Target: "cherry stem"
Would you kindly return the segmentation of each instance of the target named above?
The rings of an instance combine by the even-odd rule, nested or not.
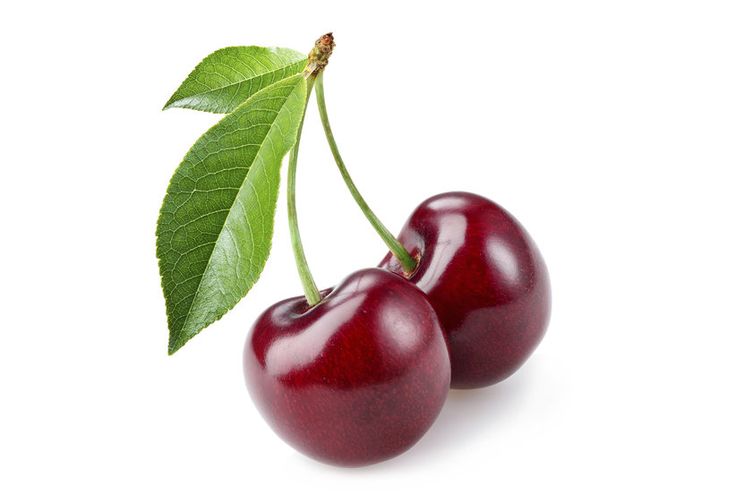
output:
[[[410,273],[414,271],[417,265],[416,261],[405,248],[390,232],[372,211],[355,185],[349,173],[341,156],[332,131],[327,112],[324,94],[323,73],[319,71],[315,84],[317,100],[322,126],[337,166],[349,191],[367,219],[392,253],[400,263],[405,273]]]
[[[314,281],[305,256],[299,229],[296,206],[296,172],[300,142],[306,111],[306,105],[297,131],[296,140],[294,145],[290,152],[288,167],[287,192],[287,205],[289,226],[292,248],[298,272],[304,291],[307,302],[311,306],[317,304],[321,299],[320,293]],[[314,83],[314,77],[307,77],[307,93],[306,97],[308,103]]]

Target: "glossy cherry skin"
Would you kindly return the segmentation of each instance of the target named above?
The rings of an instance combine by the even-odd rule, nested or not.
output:
[[[244,365],[247,387],[259,411],[281,438],[301,452],[323,462],[345,466],[360,466],[385,460],[406,451],[422,437],[439,414],[449,389],[450,363],[445,339],[434,311],[424,293],[401,277],[382,269],[372,268],[356,272],[326,294],[321,302],[310,308],[303,296],[284,300],[267,309],[254,324],[245,345]]]
[[[450,192],[431,197],[416,208],[399,235],[399,240],[419,261],[418,267],[408,278],[426,293],[436,311],[448,339],[452,370],[452,388],[476,388],[494,384],[513,374],[528,358],[541,340],[546,330],[550,314],[550,286],[547,268],[536,245],[518,221],[500,206],[481,196],[463,192]],[[397,260],[389,253],[380,265],[396,273],[403,272]]]

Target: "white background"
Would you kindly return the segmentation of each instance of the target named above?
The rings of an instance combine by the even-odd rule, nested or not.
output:
[[[665,490],[734,493],[736,337],[736,180],[736,10],[730,1],[398,2],[205,2],[5,2],[0,15],[2,153],[0,157],[0,260],[0,491],[5,493],[258,492],[645,492]],[[280,203],[273,252],[260,283],[238,307],[172,357],[166,356],[167,328],[154,250],[155,220],[170,176],[193,141],[219,118],[213,114],[159,109],[197,62],[218,47],[247,44],[278,45],[308,51],[317,35],[333,29],[338,46],[324,79],[337,140],[360,188],[387,225],[396,232],[414,207],[429,195],[448,190],[471,190],[496,200],[519,218],[535,238],[548,262],[553,284],[553,316],[546,339],[522,371],[493,389],[452,393],[436,424],[416,447],[399,458],[369,468],[346,470],[319,464],[296,453],[273,434],[250,402],[242,379],[241,350],[250,323],[267,305],[301,291],[288,245],[284,202]],[[311,105],[301,152],[299,205],[306,251],[319,286],[328,287],[355,269],[376,264],[385,251],[340,182]]]

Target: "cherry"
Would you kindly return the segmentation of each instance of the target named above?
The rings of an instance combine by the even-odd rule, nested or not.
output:
[[[370,268],[353,273],[334,289],[323,292],[324,298],[311,308],[304,297],[287,299],[270,307],[255,322],[245,345],[244,368],[248,389],[259,411],[281,437],[298,450],[318,460],[344,466],[359,466],[384,460],[404,452],[417,442],[433,423],[444,403],[450,384],[450,364],[446,343],[436,315],[424,293],[401,277],[382,269]]]
[[[494,202],[475,194],[460,192],[449,192],[429,198],[416,208],[397,238],[409,252],[420,259],[418,265],[408,278],[427,294],[440,320],[448,340],[451,362],[453,388],[476,388],[494,384],[513,374],[529,357],[544,335],[550,315],[550,288],[547,270],[541,254],[528,234],[515,218]],[[403,273],[402,267],[392,254],[388,254],[380,264],[395,273]]]

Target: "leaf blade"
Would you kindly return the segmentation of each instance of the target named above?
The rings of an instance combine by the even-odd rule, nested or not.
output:
[[[254,46],[239,46],[219,49],[204,58],[187,77],[163,107],[164,110],[176,107],[218,113],[229,113],[255,93],[268,86],[302,71],[306,62],[306,56],[296,51],[283,48],[270,48]]]
[[[302,75],[296,75],[261,90],[200,137],[187,154],[172,178],[160,212],[157,230],[157,251],[170,331],[169,354],[173,354],[201,330],[224,315],[246,294],[258,279],[270,251],[276,202],[278,194],[280,166],[284,156],[293,145],[306,103],[306,83]]]

